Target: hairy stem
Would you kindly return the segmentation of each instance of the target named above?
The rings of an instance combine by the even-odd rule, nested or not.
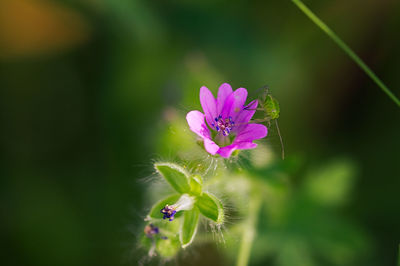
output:
[[[251,192],[248,204],[248,215],[245,223],[240,245],[239,250],[237,261],[237,266],[244,266],[248,265],[248,262],[250,258],[252,243],[254,239],[256,232],[257,223],[262,201],[262,197],[260,192],[256,185],[253,185],[253,188]]]
[[[355,54],[351,48],[335,34],[332,30],[311,11],[301,0],[292,0],[295,5],[311,20],[323,31],[352,59],[377,85],[381,88],[386,95],[390,98],[400,107],[400,101],[390,90],[375,74],[364,62],[359,56]]]

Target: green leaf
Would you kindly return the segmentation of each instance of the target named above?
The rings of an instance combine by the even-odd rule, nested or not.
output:
[[[163,214],[160,212],[167,204],[170,205],[171,205],[177,202],[179,199],[181,195],[177,194],[169,196],[168,197],[159,201],[155,204],[153,206],[148,216],[148,218],[155,219],[161,219],[163,218]],[[182,212],[177,212],[174,217],[176,218],[180,216]]]
[[[184,193],[189,193],[191,189],[190,185],[189,184],[189,178],[187,172],[183,168],[178,165],[170,163],[157,163],[154,165],[156,169],[166,180],[176,191],[183,194]]]
[[[200,176],[199,175],[195,175],[191,177],[190,180],[191,193],[195,195],[201,195],[202,191],[202,180]]]
[[[208,193],[204,192],[202,195],[197,198],[196,206],[197,206],[202,214],[206,217],[210,219],[218,224],[222,224],[224,220],[224,212],[222,203],[214,196]]]
[[[183,221],[180,234],[180,241],[182,245],[183,249],[184,248],[191,244],[197,231],[197,229],[199,218],[199,211],[195,206],[192,210],[186,211],[184,213]]]

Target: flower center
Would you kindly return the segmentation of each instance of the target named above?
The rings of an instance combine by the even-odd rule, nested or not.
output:
[[[177,211],[176,212],[176,207],[172,206],[171,206],[167,204],[164,208],[159,211],[163,214],[163,219],[164,219],[168,218],[170,222],[171,221],[174,219],[174,215],[175,215]]]
[[[222,132],[223,136],[228,136],[230,133],[235,124],[235,123],[232,119],[232,117],[227,118],[223,119],[221,115],[220,115],[214,119],[215,123],[212,123],[212,126],[215,127],[216,131],[218,132]]]

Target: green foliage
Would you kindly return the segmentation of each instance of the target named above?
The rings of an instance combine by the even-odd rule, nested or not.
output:
[[[240,221],[230,228],[231,237],[226,237],[233,257],[239,256],[241,265],[245,265],[250,258],[255,261],[261,261],[269,256],[276,256],[275,265],[288,266],[297,261],[299,265],[317,265],[328,263],[334,265],[351,265],[357,261],[357,253],[368,250],[368,239],[352,224],[338,217],[334,208],[343,204],[350,194],[356,171],[352,161],[344,159],[336,159],[325,165],[311,168],[295,191],[290,184],[289,175],[296,173],[301,168],[289,159],[284,161],[277,160],[249,161],[245,169],[227,168],[222,164],[217,164],[210,183],[208,178],[203,184],[203,172],[208,166],[201,162],[197,163],[196,171],[202,169],[194,175],[190,175],[180,165],[167,163],[156,164],[156,168],[173,187],[178,187],[186,193],[173,195],[156,203],[148,218],[159,221],[158,225],[164,234],[170,234],[171,247],[161,249],[160,256],[167,257],[177,252],[175,239],[179,239],[179,245],[183,248],[188,247],[198,234],[203,235],[201,231],[197,234],[199,220],[203,216],[216,225],[225,223],[226,215],[221,201],[213,195],[204,191],[212,190],[221,191],[230,196],[229,203],[235,206],[233,216]],[[167,204],[172,205],[185,201],[185,197],[192,200],[195,204],[178,212],[175,221],[161,220],[162,215],[159,211]],[[260,149],[251,151],[251,157],[268,155],[268,148],[260,144]],[[185,182],[185,189],[181,189],[179,182]],[[160,240],[156,240],[157,245],[166,245]],[[252,199],[259,202],[257,209]],[[253,228],[259,223],[259,229]],[[238,245],[237,238],[242,239]],[[256,196],[253,191],[258,191]]]
[[[121,217],[129,216],[127,206],[142,209],[141,202],[156,203],[165,196],[159,185],[150,186],[151,193],[146,194],[142,184],[133,186],[146,170],[147,158],[155,154],[159,158],[171,158],[179,165],[185,165],[205,178],[201,188],[189,177],[190,194],[197,197],[206,190],[224,196],[226,239],[231,235],[233,240],[215,251],[212,244],[178,258],[178,265],[190,265],[179,260],[195,253],[201,258],[205,252],[213,261],[212,265],[234,265],[218,259],[224,249],[232,252],[228,258],[235,260],[241,233],[249,228],[244,226],[249,204],[245,183],[262,178],[264,199],[249,265],[285,264],[290,265],[393,265],[400,228],[398,161],[400,117],[383,96],[362,92],[368,88],[353,66],[329,40],[308,22],[290,1],[247,1],[229,2],[229,8],[223,8],[229,1],[159,1],[157,5],[149,1],[69,1],[20,1],[4,0],[1,5],[1,66],[2,146],[2,208],[6,214],[2,221],[2,238],[9,244],[2,260],[4,265],[15,265],[16,253],[19,265],[86,265],[97,262],[100,250],[101,264],[117,265],[128,248],[114,243],[126,243],[129,234],[113,234],[116,228],[121,228]],[[284,160],[261,153],[247,161],[250,152],[246,151],[216,167],[195,142],[195,134],[188,129],[185,115],[188,110],[201,110],[198,89],[203,85],[216,89],[224,81],[231,81],[232,87],[246,87],[252,100],[251,91],[266,83],[270,84],[284,111],[279,117],[289,156]],[[346,36],[347,40],[368,59],[393,88],[399,88],[400,38],[392,37],[400,27],[399,1],[306,1]],[[172,258],[181,248],[179,232],[185,211],[180,211],[173,222],[148,217],[169,240],[155,239],[160,257]],[[300,172],[288,162],[296,156],[303,162],[319,155],[333,157],[338,153],[349,153],[363,167],[359,183],[353,189],[354,178],[341,163],[325,166],[322,162],[310,170],[302,162]],[[257,152],[265,141],[277,151],[278,139],[272,124],[265,140],[258,142]],[[367,251],[359,246],[369,244],[362,236],[364,227],[376,242],[376,249]],[[27,31],[47,33],[39,43],[26,41]],[[247,171],[238,178],[246,182],[231,183],[232,177],[240,167]],[[212,240],[199,226],[195,241]],[[53,21],[51,31],[40,25],[41,18]],[[140,221],[125,220],[125,227],[139,227]],[[38,11],[35,16],[17,16],[26,13],[26,8]],[[30,27],[15,27],[11,17]],[[259,173],[247,166],[258,160]],[[152,248],[152,239],[145,237],[148,249]],[[36,53],[18,53],[20,47]],[[162,245],[177,248],[167,253]],[[361,263],[353,262],[356,257],[366,258]],[[135,264],[141,257],[134,257],[131,264]],[[161,215],[157,206],[153,215]],[[75,43],[76,35],[83,42]],[[106,216],[108,222],[98,222]]]
[[[203,215],[208,218],[215,222],[217,224],[222,224],[224,221],[224,210],[221,202],[214,196],[208,193],[203,193],[198,199],[196,203],[196,205],[199,209],[202,214]]]
[[[201,176],[197,174],[191,176],[179,165],[171,163],[156,163],[155,167],[158,171],[172,187],[180,193],[168,196],[154,204],[147,218],[159,227],[162,233],[169,235],[172,248],[167,248],[165,243],[157,239],[157,250],[161,249],[160,255],[167,258],[176,252],[174,238],[178,235],[181,246],[184,248],[191,244],[196,234],[199,220],[200,213],[217,224],[222,224],[224,220],[224,216],[223,207],[220,201],[214,196],[208,193],[203,193],[203,181]],[[163,219],[164,214],[159,211],[164,209],[167,205],[177,211],[171,221]],[[170,224],[181,224],[179,231],[176,227],[171,227]],[[182,219],[177,219],[182,216]]]
[[[286,190],[284,199],[278,200],[282,191],[278,186],[270,185],[271,178],[265,181],[267,185],[266,190],[268,195],[266,207],[262,213],[260,219],[259,235],[254,246],[253,260],[262,260],[269,256],[277,257],[275,265],[284,266],[295,265],[356,265],[360,254],[368,253],[369,247],[369,240],[362,231],[356,225],[340,216],[333,207],[337,207],[344,203],[350,194],[356,171],[352,161],[343,159],[336,159],[325,165],[312,168],[294,191]]]
[[[180,193],[186,193],[190,192],[191,188],[189,184],[189,178],[187,173],[184,168],[172,163],[157,163],[154,165],[156,169],[175,190]]]
[[[196,234],[198,225],[199,217],[199,211],[195,206],[193,209],[185,212],[182,225],[180,232],[180,241],[182,245],[183,249],[184,248],[191,244]]]
[[[202,179],[200,175],[195,175],[191,177],[190,180],[191,193],[195,195],[201,195],[202,191],[202,186],[203,184]]]

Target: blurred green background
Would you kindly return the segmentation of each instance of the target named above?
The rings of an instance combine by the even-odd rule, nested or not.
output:
[[[361,265],[395,265],[400,237],[399,167],[400,133],[400,111],[361,70],[289,1],[209,1],[82,0],[78,1],[24,0],[1,0],[0,5],[0,58],[1,184],[0,188],[2,260],[6,265],[135,265],[142,255],[130,251],[137,249],[136,236],[148,206],[143,193],[151,184],[142,181],[152,173],[152,159],[168,158],[174,155],[160,138],[167,129],[170,115],[184,116],[187,111],[199,107],[198,96],[200,86],[206,85],[215,93],[220,83],[229,82],[233,88],[244,87],[251,91],[268,84],[281,105],[280,129],[283,134],[287,156],[299,156],[306,165],[317,166],[338,157],[350,158],[358,170],[349,198],[339,211],[336,218],[350,220],[369,240],[369,252],[357,255],[364,259]],[[400,26],[400,2],[395,0],[310,0],[305,2],[353,48],[396,94],[400,97],[400,40],[398,33]],[[212,258],[221,256],[215,248],[206,246],[196,251]],[[272,131],[266,141],[279,152],[279,139]],[[254,265],[274,265],[272,258],[260,259],[250,263]],[[352,230],[326,234],[332,238],[341,233],[351,236]],[[255,250],[262,253],[264,242],[257,240]],[[320,227],[307,223],[310,235]],[[194,265],[205,265],[198,257],[190,262]],[[295,175],[292,180],[296,185],[303,178]],[[311,212],[309,222],[322,213]],[[293,213],[293,222],[303,215]]]

